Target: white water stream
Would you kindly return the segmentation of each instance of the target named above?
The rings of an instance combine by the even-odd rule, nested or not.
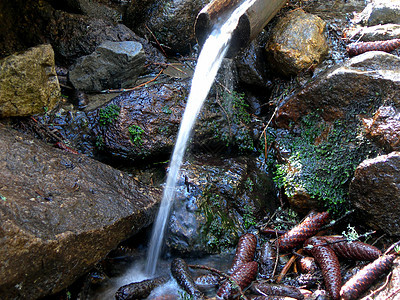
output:
[[[174,200],[179,171],[181,166],[187,142],[196,119],[214,81],[216,75],[228,48],[231,37],[234,30],[237,26],[239,19],[256,0],[246,0],[237,8],[236,8],[226,22],[220,26],[216,26],[206,41],[199,56],[193,78],[190,93],[182,120],[180,126],[177,139],[171,160],[169,171],[160,206],[156,220],[153,226],[152,234],[147,255],[147,260],[145,272],[149,275],[153,276],[155,274],[158,261],[160,256],[166,225],[170,214],[170,210]]]

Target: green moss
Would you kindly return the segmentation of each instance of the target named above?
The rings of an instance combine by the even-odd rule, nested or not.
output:
[[[252,138],[250,134],[249,124],[251,123],[251,116],[248,110],[249,106],[245,99],[245,94],[233,91],[229,93],[225,91],[223,94],[222,112],[227,115],[227,125],[230,129],[230,132],[223,131],[221,128],[217,129],[217,133],[219,133],[221,139],[227,146],[230,145],[234,146],[238,148],[239,152],[244,153],[251,152],[255,150],[255,146]]]
[[[99,123],[102,125],[112,124],[114,120],[116,120],[118,117],[120,112],[120,108],[118,105],[112,104],[104,108],[100,109],[99,116]]]
[[[201,235],[207,249],[211,253],[219,253],[235,245],[239,236],[237,223],[235,219],[230,215],[229,210],[220,196],[214,192],[212,187],[210,184],[204,191],[199,207],[199,213],[204,216],[205,220],[200,229]]]
[[[334,213],[343,212],[348,206],[348,186],[356,167],[365,159],[374,154],[373,146],[364,138],[353,124],[346,124],[339,120],[331,124],[324,123],[317,114],[310,114],[302,119],[296,134],[292,132],[279,139],[279,145],[290,151],[290,156],[285,163],[277,165],[274,179],[278,186],[285,189],[287,196],[291,197],[299,190],[303,190],[312,197],[321,201],[322,206]]]
[[[166,106],[163,107],[162,110],[165,114],[171,114],[172,112],[171,108],[170,107],[166,105]]]
[[[140,126],[135,125],[131,125],[128,129],[132,143],[137,146],[142,144],[143,142],[142,137],[142,133],[143,135],[144,131]]]

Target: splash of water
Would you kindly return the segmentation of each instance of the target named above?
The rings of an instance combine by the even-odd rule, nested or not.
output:
[[[191,88],[188,100],[180,126],[177,139],[171,160],[170,167],[160,206],[156,220],[153,226],[153,230],[147,255],[147,260],[145,272],[150,275],[154,275],[160,254],[166,226],[170,211],[175,195],[178,176],[187,142],[196,119],[214,81],[216,75],[228,48],[231,37],[234,30],[237,26],[239,19],[256,0],[246,0],[237,8],[233,12],[226,22],[221,26],[216,26],[206,41],[200,54],[194,74]]]

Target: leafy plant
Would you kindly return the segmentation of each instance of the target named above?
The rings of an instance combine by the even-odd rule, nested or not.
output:
[[[134,145],[140,145],[143,143],[142,136],[143,132],[144,134],[144,130],[139,126],[135,125],[131,125],[128,129],[128,132],[129,130],[131,140]]]
[[[115,104],[112,104],[104,108],[100,109],[99,114],[99,123],[102,125],[112,124],[114,120],[116,120],[118,117],[120,112],[120,108],[119,106]]]

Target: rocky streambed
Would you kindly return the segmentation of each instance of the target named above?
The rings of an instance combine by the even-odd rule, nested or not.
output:
[[[199,49],[192,29],[197,13],[210,1],[63,1],[17,1],[0,4],[0,89],[0,216],[0,299],[112,299],[119,286],[142,280],[140,266],[144,258],[149,226],[154,219],[179,125],[184,110]],[[395,1],[349,1],[289,1],[256,39],[233,58],[225,59],[205,105],[196,123],[179,180],[177,198],[169,223],[165,258],[160,267],[168,277],[172,258],[182,257],[190,264],[201,264],[221,270],[228,270],[240,237],[250,232],[256,236],[258,252],[277,238],[278,231],[291,229],[312,210],[327,211],[336,223],[323,234],[353,234],[384,252],[400,236],[399,177],[399,120],[400,60],[395,48],[399,46],[399,4]],[[396,258],[385,284],[382,279],[365,294],[377,299],[397,299],[399,266]],[[289,271],[282,283],[308,288],[310,293],[302,293],[311,299],[321,299],[326,284],[321,276],[307,286],[297,273]],[[288,257],[281,254],[273,275],[257,277],[275,282]],[[347,262],[341,266],[344,281],[364,263]],[[188,295],[174,285],[165,291],[183,299]],[[352,45],[357,53],[346,50],[352,42],[375,42]]]

